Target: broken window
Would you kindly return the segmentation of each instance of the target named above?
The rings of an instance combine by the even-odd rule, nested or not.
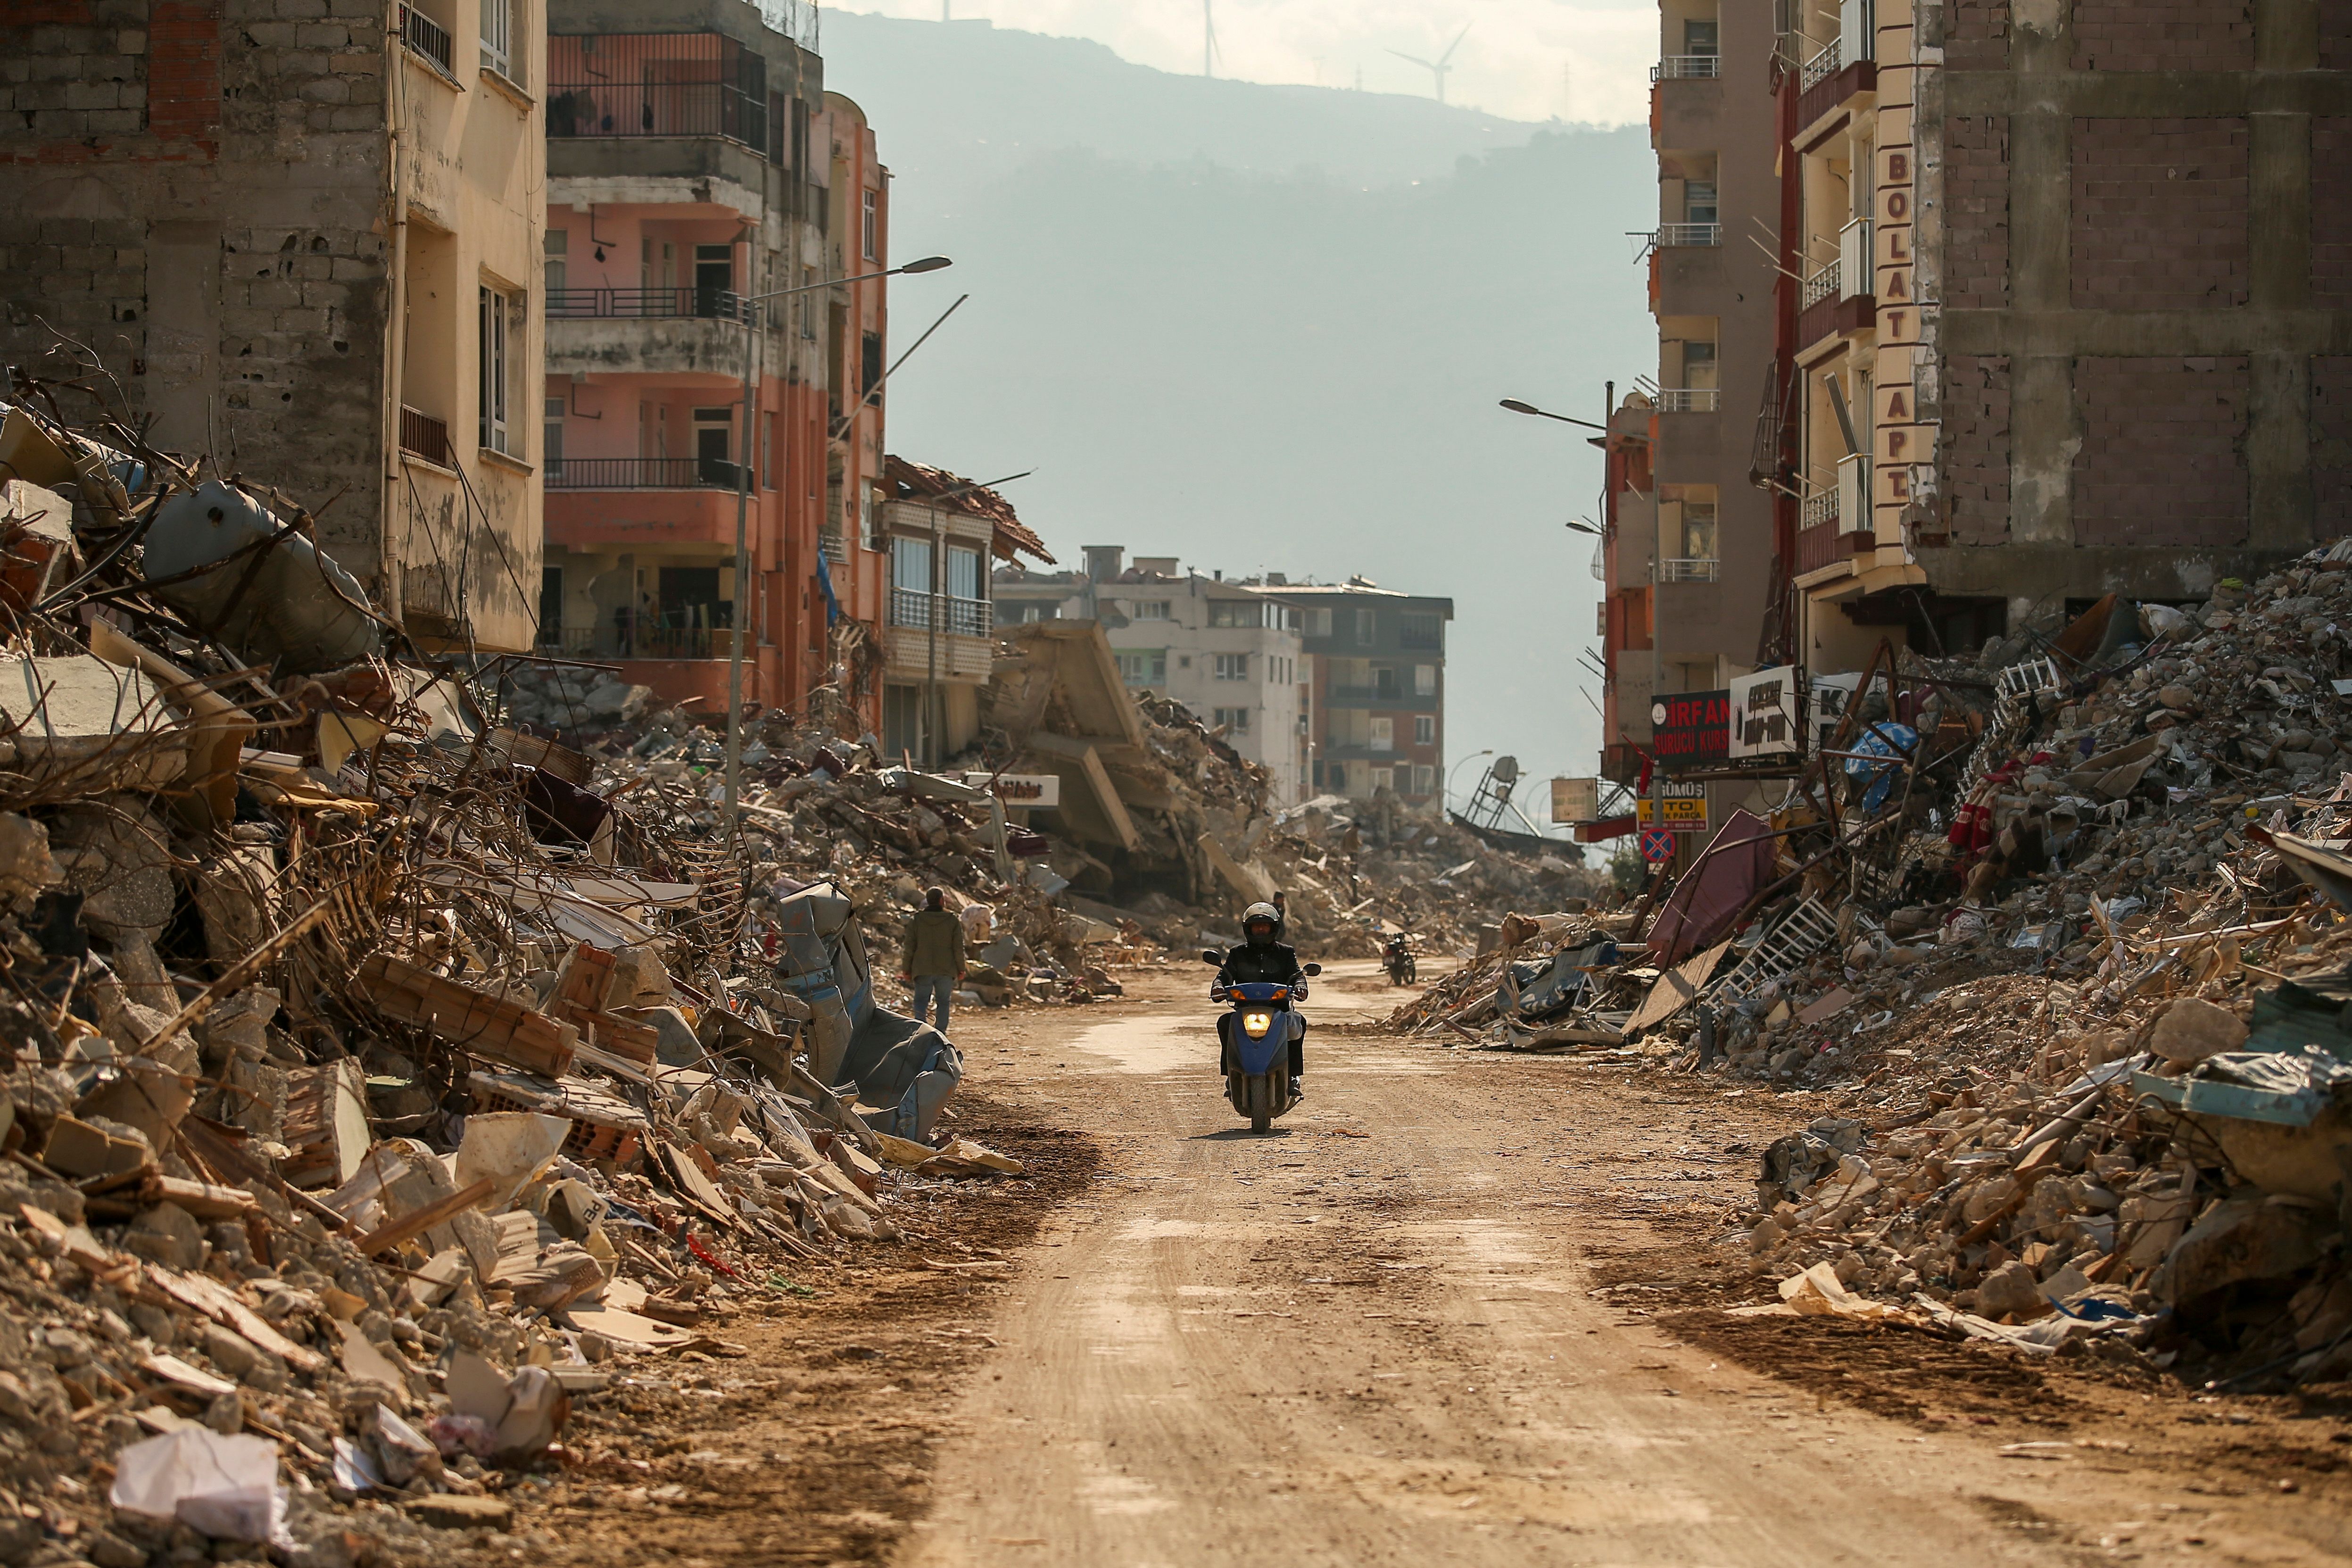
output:
[[[1716,503],[1712,501],[1687,501],[1682,504],[1682,559],[1695,561],[1713,561],[1717,559],[1717,526]]]
[[[1686,341],[1683,345],[1683,388],[1695,390],[1716,389],[1719,387],[1716,343],[1711,341]]]
[[[1704,181],[1693,180],[1685,182],[1684,222],[1695,225],[1716,225],[1718,221],[1717,183],[1712,179]]]
[[[1122,679],[1129,686],[1164,686],[1167,677],[1167,653],[1165,649],[1149,650],[1119,650],[1115,654]]]
[[[1224,728],[1232,734],[1239,735],[1249,733],[1251,709],[1244,707],[1220,707],[1213,710],[1213,726]]]

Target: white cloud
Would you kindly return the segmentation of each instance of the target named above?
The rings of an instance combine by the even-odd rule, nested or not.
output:
[[[1428,93],[1433,75],[1395,54],[1436,59],[1465,25],[1470,28],[1453,58],[1447,100],[1509,118],[1536,121],[1555,117],[1612,126],[1643,120],[1647,112],[1647,68],[1656,58],[1659,22],[1654,0],[1213,0],[1219,49],[1218,74],[1255,82],[1355,86],[1376,91]],[[1000,26],[1095,39],[1133,61],[1178,73],[1202,69],[1203,36],[1202,0],[948,0],[957,19],[985,16]],[[916,19],[939,19],[942,0],[861,0],[845,9]]]

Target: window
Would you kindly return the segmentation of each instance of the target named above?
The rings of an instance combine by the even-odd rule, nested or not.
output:
[[[1170,619],[1171,605],[1170,601],[1135,601],[1129,606],[1133,619],[1150,621],[1166,621]]]
[[[509,396],[520,364],[525,315],[522,299],[485,285],[478,290],[478,445],[483,449],[520,458],[520,440],[509,426]],[[510,342],[516,353],[509,356]]]
[[[693,408],[695,454],[698,483],[733,487],[739,482],[733,468],[733,421],[736,411],[725,406]]]
[[[563,457],[564,419],[566,413],[565,399],[559,396],[543,399],[543,434],[541,458],[543,467],[550,479],[561,477]]]
[[[1360,646],[1370,647],[1375,641],[1375,613],[1368,608],[1359,608],[1354,613],[1356,643]]]
[[[862,351],[862,393],[870,394],[884,380],[884,340],[879,332],[867,332],[863,335]]]
[[[1684,55],[1696,57],[1714,57],[1719,54],[1719,24],[1716,19],[1704,20],[1685,20],[1684,24]]]
[[[1129,686],[1163,686],[1167,678],[1167,657],[1165,649],[1152,650],[1122,650],[1115,653],[1122,680]]]
[[[798,303],[801,336],[805,341],[816,340],[818,314],[825,306],[820,292],[812,289],[800,296]],[[819,282],[817,271],[814,268],[803,268],[803,287]]]
[[[878,209],[878,191],[867,190],[862,193],[861,238],[863,257],[869,261],[879,260]]]
[[[1719,387],[1717,345],[1714,342],[1686,341],[1683,345],[1682,385],[1687,389],[1715,389]]]
[[[1383,792],[1393,793],[1394,769],[1387,767],[1373,767],[1369,769],[1370,790],[1376,796]]]
[[[1714,180],[1701,181],[1692,180],[1685,184],[1685,222],[1696,225],[1713,225],[1718,222],[1717,184]]]
[[[1210,605],[1210,626],[1213,628],[1255,628],[1262,626],[1265,620],[1264,605],[1254,601],[1217,600]]]
[[[1414,716],[1414,742],[1418,745],[1427,746],[1435,744],[1435,716],[1427,714]]]
[[[946,552],[947,576],[947,592],[950,597],[968,600],[982,598],[982,552],[975,548],[950,544]]]
[[[567,287],[568,248],[568,230],[551,227],[544,232],[543,251],[544,287],[551,308],[561,308],[561,298]]]
[[[1305,634],[1309,637],[1329,638],[1333,634],[1333,612],[1326,606],[1307,611]]]
[[[1374,671],[1374,695],[1381,700],[1394,700],[1399,695],[1398,671],[1391,667],[1379,667]]]
[[[536,643],[542,647],[558,647],[561,642],[563,588],[563,569],[559,566],[543,566]]]
[[[1414,666],[1414,691],[1416,696],[1422,698],[1435,697],[1437,690],[1437,666],[1422,664]]]
[[[927,594],[932,591],[931,543],[928,540],[908,536],[894,536],[890,539],[891,581],[894,589]]]
[[[511,67],[512,0],[481,0],[480,61],[482,68],[514,80],[517,73]]]
[[[1407,613],[1402,618],[1401,645],[1408,648],[1435,650],[1443,647],[1442,618],[1436,613]]]
[[[1246,707],[1220,707],[1213,710],[1213,726],[1224,729],[1232,735],[1244,735],[1249,732],[1252,710]]]
[[[734,247],[731,244],[698,245],[694,246],[694,314],[700,319],[718,319],[731,313],[730,297],[734,289]]]
[[[777,477],[773,460],[776,416],[769,416],[761,419],[759,426],[761,440],[759,465],[763,488],[772,489],[777,488]]]
[[[1682,507],[1682,555],[1686,560],[1714,561],[1717,558],[1718,537],[1716,502],[1685,501]]]
[[[1214,658],[1213,678],[1219,680],[1241,681],[1249,679],[1250,656],[1246,654],[1216,654]]]
[[[1411,792],[1417,795],[1426,795],[1433,792],[1435,769],[1432,765],[1417,764],[1412,768],[1412,780]]]
[[[879,529],[880,511],[877,503],[876,493],[871,488],[861,488],[857,505],[860,543],[863,548],[879,552],[884,547]]]
[[[1374,752],[1391,752],[1394,748],[1393,719],[1390,716],[1376,715],[1369,720],[1368,746]]]

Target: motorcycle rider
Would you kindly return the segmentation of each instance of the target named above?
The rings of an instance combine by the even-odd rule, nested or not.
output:
[[[1231,985],[1240,984],[1267,984],[1292,986],[1294,998],[1304,996],[1306,978],[1294,948],[1281,942],[1285,923],[1279,910],[1270,902],[1250,904],[1244,916],[1244,944],[1228,950],[1213,986],[1220,995]],[[1303,1044],[1304,1020],[1293,1012],[1293,1034],[1288,1046],[1290,1076],[1297,1097],[1303,1099]],[[1229,1051],[1233,1016],[1229,1013],[1219,1016],[1219,1037]]]

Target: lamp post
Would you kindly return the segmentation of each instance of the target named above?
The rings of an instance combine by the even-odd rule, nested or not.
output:
[[[1652,734],[1650,775],[1651,826],[1664,826],[1662,801],[1663,773],[1656,745],[1656,715],[1663,685],[1662,633],[1658,590],[1660,548],[1654,517],[1648,542],[1648,572],[1651,649]],[[1602,432],[1601,439],[1594,442],[1604,452],[1603,515],[1608,516],[1606,502],[1609,480],[1606,467],[1607,442],[1612,434],[1620,440],[1648,445],[1649,437],[1612,431],[1609,425],[1594,423],[1552,413],[1520,399],[1500,399],[1501,407],[1517,414],[1540,417]],[[1614,383],[1605,383],[1605,416],[1614,412]],[[1577,521],[1566,524],[1573,531],[1600,535],[1602,531]]]
[[[751,617],[749,550],[747,531],[756,380],[756,353],[760,341],[757,305],[766,300],[844,285],[940,270],[953,265],[949,258],[934,256],[886,270],[738,297],[736,306],[746,334],[741,384],[735,532],[735,592],[729,673],[729,716],[724,782],[724,799],[730,837],[740,840],[744,640]]]
[[[1480,757],[1494,756],[1494,749],[1488,748],[1465,756],[1457,761],[1448,774],[1445,795],[1449,804],[1454,795],[1454,782],[1463,765]]]

